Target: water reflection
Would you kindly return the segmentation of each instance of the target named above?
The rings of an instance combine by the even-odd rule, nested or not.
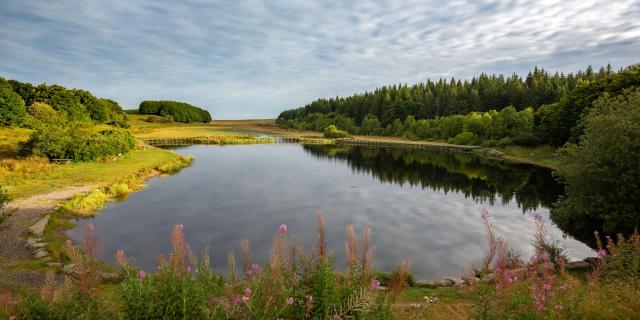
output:
[[[318,158],[345,161],[355,173],[367,173],[382,182],[403,185],[418,186],[436,191],[451,192],[459,192],[479,203],[487,203],[493,206],[498,200],[503,206],[515,201],[523,211],[535,210],[543,207],[550,207],[562,192],[562,187],[553,179],[550,170],[529,165],[506,164],[467,153],[455,152],[393,148],[380,148],[349,146],[317,145],[305,145],[304,150]]]
[[[267,263],[270,244],[279,225],[286,222],[291,234],[298,235],[305,245],[315,241],[315,213],[322,212],[325,216],[328,246],[336,252],[336,266],[344,266],[345,225],[352,224],[359,232],[365,224],[373,228],[372,239],[377,248],[374,264],[376,269],[391,270],[398,262],[410,256],[414,262],[413,271],[418,278],[431,279],[463,273],[470,263],[478,263],[486,245],[480,213],[485,208],[490,211],[496,232],[507,240],[512,248],[526,257],[531,251],[534,225],[530,210],[523,213],[523,208],[534,209],[548,219],[548,204],[554,201],[558,188],[547,171],[528,166],[513,166],[486,161],[469,155],[392,149],[344,148],[290,144],[219,146],[192,146],[174,150],[183,154],[193,154],[195,159],[191,166],[175,175],[151,180],[147,189],[131,194],[127,201],[109,203],[105,209],[93,218],[78,221],[77,227],[68,233],[74,239],[80,239],[84,227],[92,222],[101,247],[101,258],[112,263],[115,250],[122,249],[134,258],[133,263],[147,270],[153,270],[158,256],[170,250],[169,233],[174,225],[183,223],[187,240],[195,252],[201,252],[208,247],[214,267],[220,272],[226,271],[225,257],[230,250],[238,252],[242,240],[247,239],[251,244],[253,261],[260,264]],[[569,255],[581,259],[592,252],[586,246],[570,238],[562,239],[562,231],[550,224],[548,233],[570,248]]]

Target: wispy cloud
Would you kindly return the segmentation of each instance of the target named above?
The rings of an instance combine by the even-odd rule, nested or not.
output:
[[[115,99],[127,107],[135,107],[143,99],[169,99],[186,101],[208,108],[216,118],[274,117],[282,109],[298,106],[316,98],[350,94],[390,83],[423,81],[428,77],[467,77],[480,72],[524,73],[536,65],[553,70],[569,72],[590,65],[611,64],[618,68],[639,61],[640,43],[640,2],[633,0],[609,1],[366,1],[267,1],[247,0],[225,1],[135,1],[121,0],[99,1],[22,1],[0,2],[0,76],[36,83],[44,82],[88,89],[99,95]]]

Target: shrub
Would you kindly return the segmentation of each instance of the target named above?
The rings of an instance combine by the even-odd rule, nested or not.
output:
[[[100,189],[95,189],[86,194],[77,194],[73,195],[71,199],[63,203],[62,207],[73,212],[78,213],[84,214],[91,213],[97,210],[102,208],[106,202],[108,198],[106,194]]]
[[[477,140],[475,136],[472,132],[466,131],[463,132],[448,140],[449,143],[454,144],[463,145],[467,145],[474,144]]]
[[[128,195],[130,191],[128,184],[124,183],[117,183],[112,185],[111,185],[106,188],[106,194],[111,197],[118,198],[126,198]]]
[[[87,123],[71,123],[61,120],[60,122],[48,123],[39,122],[36,129],[31,135],[28,141],[20,145],[20,153],[24,156],[34,155],[53,159],[57,158],[84,161],[96,160],[108,156],[123,154],[135,148],[135,141],[132,135],[124,129],[95,127]]]
[[[190,155],[186,157],[179,156],[172,161],[168,163],[162,165],[157,168],[157,170],[164,174],[167,174],[174,173],[190,165],[193,160],[193,156]]]
[[[333,125],[328,125],[324,130],[324,137],[329,138],[347,138],[350,136],[348,132],[340,130],[335,126]]]

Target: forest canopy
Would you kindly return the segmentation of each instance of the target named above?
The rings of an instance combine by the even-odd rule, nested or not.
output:
[[[98,98],[88,91],[76,89],[68,89],[62,86],[41,84],[36,86],[26,83],[0,78],[0,126],[30,128],[32,132],[28,140],[20,145],[19,153],[23,156],[38,156],[53,159],[70,159],[80,161],[89,161],[125,153],[135,147],[135,141],[130,132],[120,127],[128,127],[128,118],[118,103],[112,100]]]
[[[77,89],[68,89],[59,85],[50,85],[42,84],[35,86],[29,83],[25,83],[14,80],[6,80],[0,77],[0,125],[7,126],[21,126],[25,125],[26,108],[37,102],[44,103],[51,106],[55,110],[62,113],[71,121],[90,121],[97,124],[106,124],[121,127],[128,127],[128,120],[122,108],[113,100],[98,98],[88,91]]]
[[[208,111],[186,103],[173,101],[162,100],[158,101],[144,101],[140,103],[139,110],[139,114],[158,115],[167,117],[171,117],[174,121],[187,123],[194,122],[202,122],[207,123],[212,120],[210,113]]]
[[[575,142],[580,133],[579,119],[583,112],[588,109],[595,100],[606,93],[619,93],[625,88],[640,86],[640,65],[634,65],[616,72],[609,66],[600,68],[596,73],[591,66],[574,74],[550,73],[537,67],[524,78],[514,74],[510,76],[482,74],[469,80],[444,79],[411,85],[401,84],[379,88],[372,91],[343,98],[319,99],[299,108],[283,111],[276,121],[280,127],[322,131],[329,125],[334,125],[339,129],[356,134],[389,135],[401,136],[412,139],[446,140],[463,133],[455,142],[466,144],[479,144],[486,140],[495,140],[510,137],[502,143],[562,145],[570,139]],[[483,137],[473,133],[477,125],[486,125],[497,112],[505,112],[506,108],[526,121],[520,121],[523,126],[517,136],[490,134]],[[437,127],[434,134],[416,134],[405,129],[419,123],[422,131]],[[442,134],[443,127],[434,123],[455,128],[456,135]],[[473,121],[464,131],[463,115]]]

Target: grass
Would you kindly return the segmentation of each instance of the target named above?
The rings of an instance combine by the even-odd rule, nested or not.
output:
[[[215,121],[209,124],[201,123],[189,123],[171,122],[167,123],[146,121],[149,115],[140,115],[136,112],[128,111],[131,128],[129,129],[134,136],[140,138],[190,138],[208,136],[225,136],[258,135],[267,133],[256,128],[241,125],[250,123],[240,121],[236,121],[232,123],[226,123],[223,121]]]
[[[19,142],[23,142],[27,140],[32,130],[27,129],[17,128],[0,128],[0,159],[5,158],[9,158],[14,156],[17,150]]]
[[[23,172],[5,171],[0,170],[0,178],[10,197],[15,199],[32,195],[50,192],[74,186],[92,185],[103,186],[115,183],[124,177],[132,176],[141,171],[154,169],[162,165],[180,158],[179,154],[169,151],[156,148],[133,151],[115,160],[100,162],[90,162],[74,163],[67,165],[51,165],[39,172],[25,176]],[[27,159],[15,161],[31,161]]]
[[[503,149],[507,159],[514,160],[521,162],[526,162],[547,167],[554,169],[558,167],[559,161],[555,158],[556,150],[550,146],[546,145],[534,147],[512,146]]]
[[[473,312],[473,298],[468,288],[442,287],[431,289],[410,287],[405,289],[400,298],[394,306],[393,311],[396,319],[445,319],[449,320],[462,319],[469,319]],[[425,297],[438,299],[438,301],[433,303],[428,301]]]

